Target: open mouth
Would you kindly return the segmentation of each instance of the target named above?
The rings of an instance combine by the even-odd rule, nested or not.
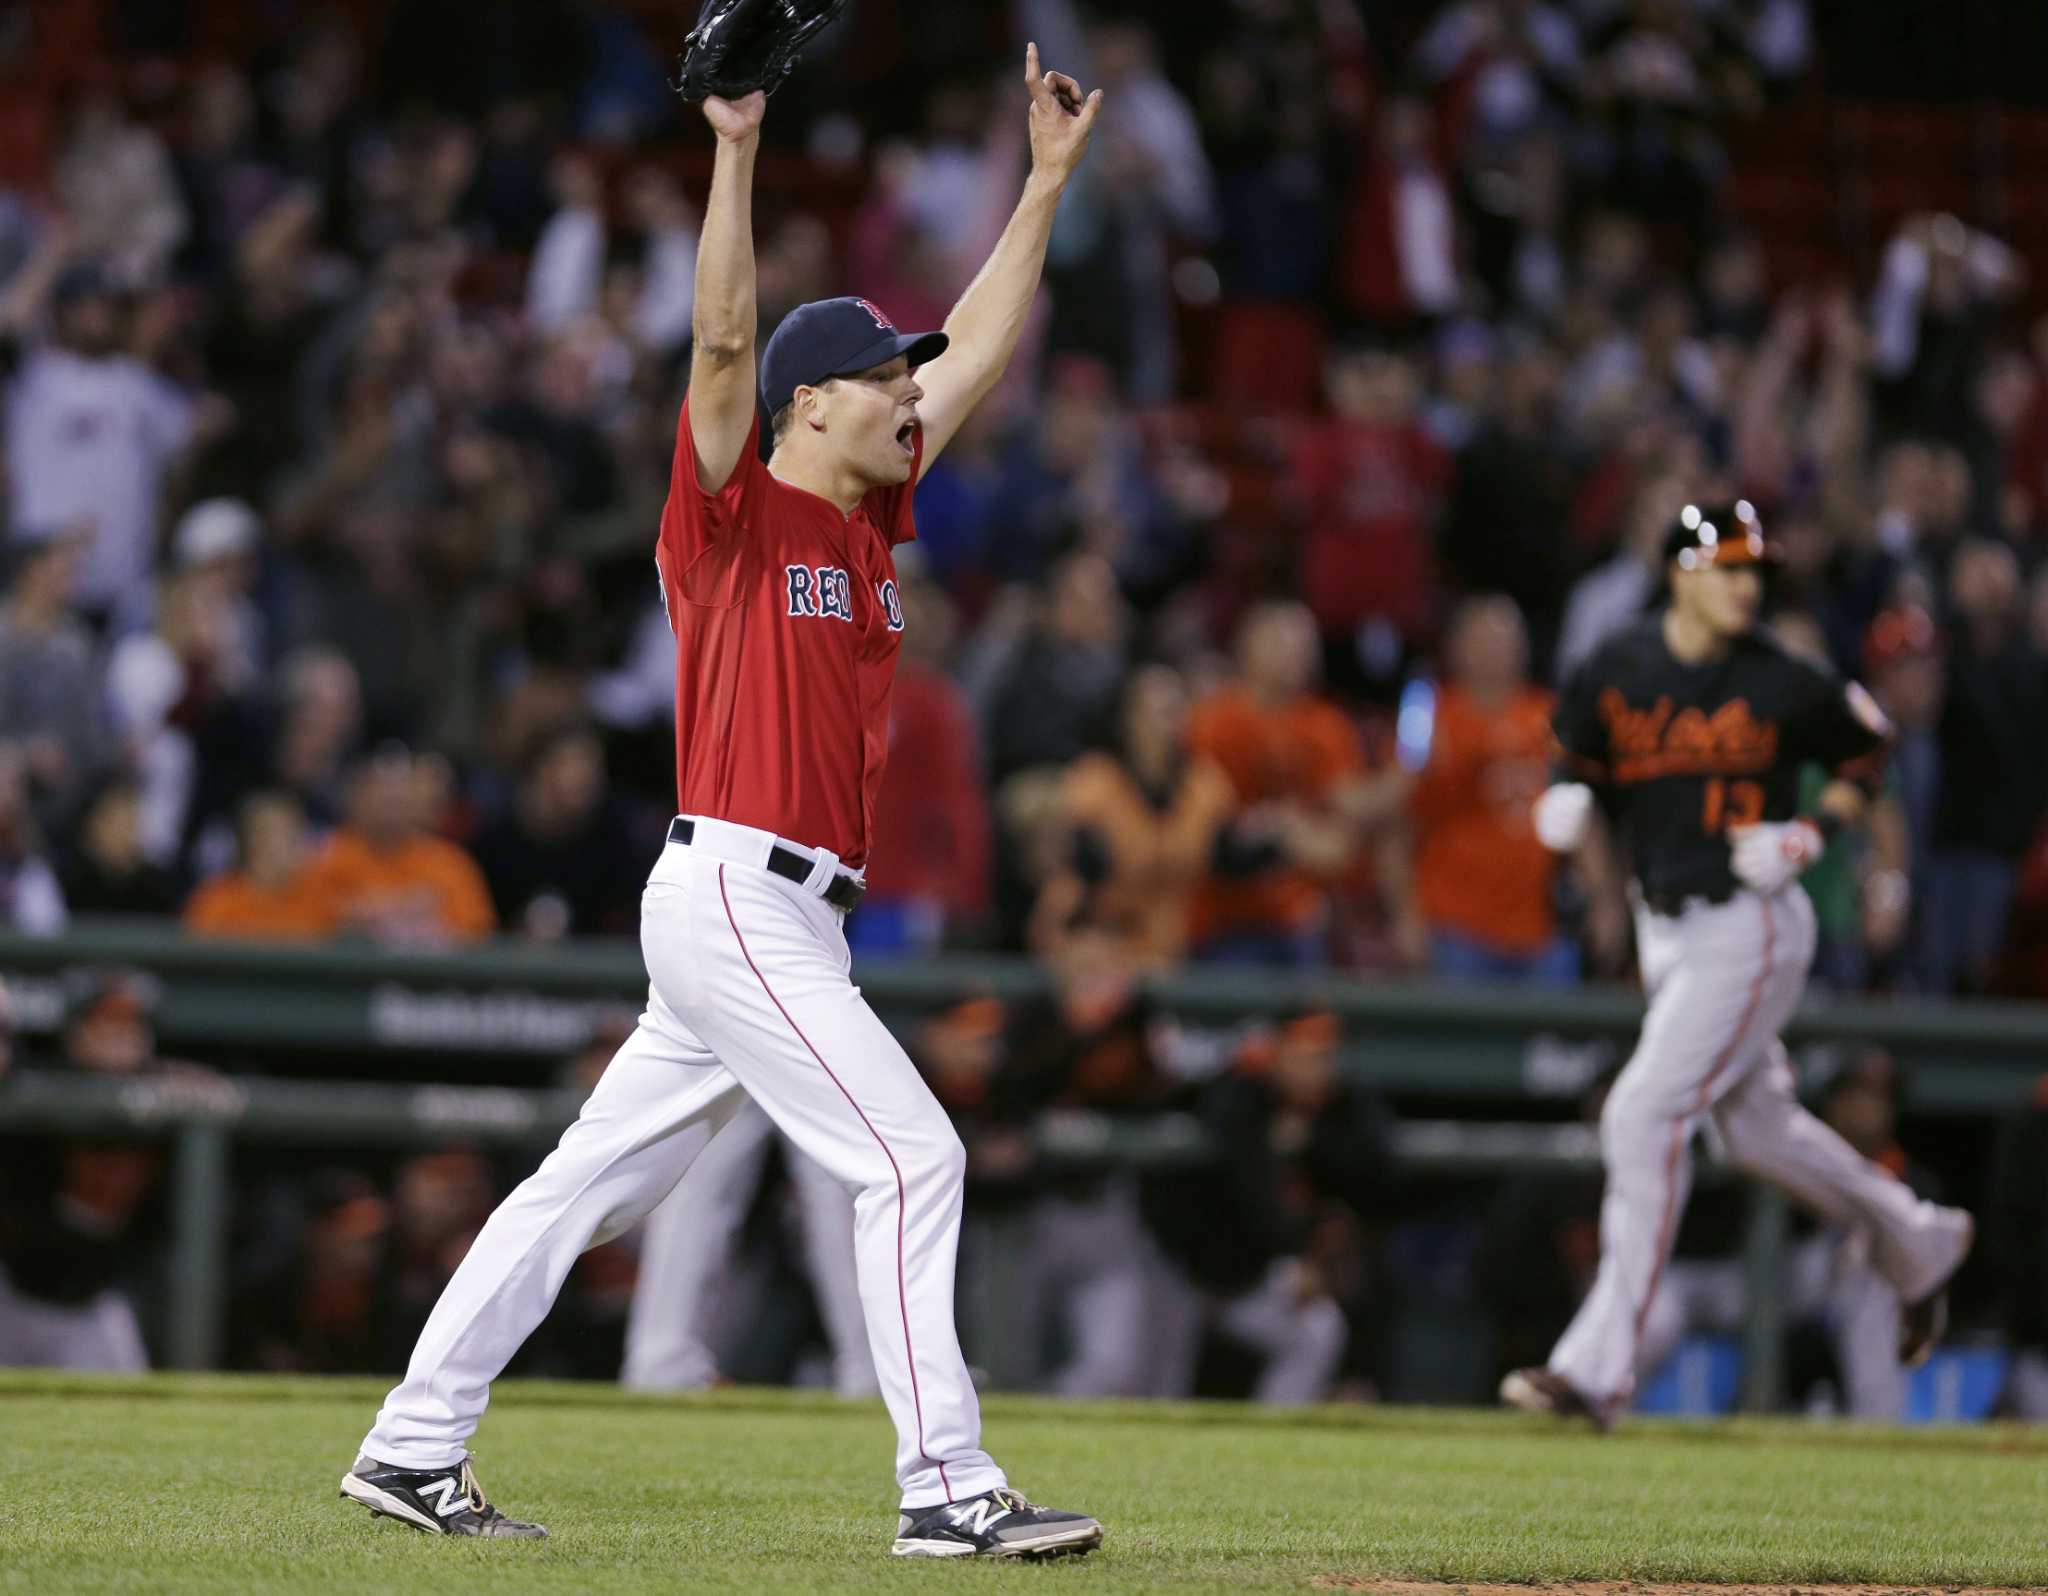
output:
[[[914,456],[916,435],[919,423],[914,419],[903,424],[896,433],[896,440],[899,446],[907,455]]]

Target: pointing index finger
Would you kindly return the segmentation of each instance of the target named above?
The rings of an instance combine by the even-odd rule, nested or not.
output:
[[[1035,98],[1038,94],[1042,83],[1038,49],[1035,41],[1027,44],[1025,80]]]

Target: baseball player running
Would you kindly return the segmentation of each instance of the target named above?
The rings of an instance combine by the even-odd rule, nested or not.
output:
[[[854,1194],[857,1273],[874,1363],[895,1428],[902,1514],[892,1550],[904,1556],[1036,1556],[1093,1550],[1104,1532],[1093,1518],[1031,1506],[981,1446],[978,1404],[956,1337],[953,1308],[965,1154],[952,1126],[903,1051],[851,985],[843,918],[858,900],[885,753],[890,686],[903,625],[891,547],[913,537],[913,487],[1005,369],[1036,291],[1056,206],[1088,143],[1102,98],[1040,68],[1035,45],[1026,60],[1031,169],[1014,217],[940,333],[901,334],[874,304],[848,297],[805,305],[787,316],[757,360],[751,189],[766,95],[703,101],[718,143],[698,262],[692,367],[656,555],[669,620],[679,639],[676,696],[679,813],[643,895],[641,937],[651,985],[645,1012],[556,1151],[493,1213],[445,1290],[341,1489],[374,1511],[439,1534],[540,1537],[544,1531],[487,1505],[467,1452],[495,1376],[547,1312],[578,1253],[647,1215],[747,1098]],[[756,387],[773,421],[773,458],[760,462]]]
[[[1784,650],[1757,627],[1764,564],[1775,555],[1750,505],[1686,506],[1666,538],[1670,606],[1605,642],[1569,679],[1554,720],[1564,754],[1559,779],[1536,802],[1536,827],[1546,846],[1564,853],[1582,844],[1596,798],[1628,846],[1636,883],[1639,956],[1650,1003],[1639,1041],[1601,1116],[1605,1176],[1599,1269],[1591,1292],[1544,1367],[1517,1370],[1503,1380],[1502,1399],[1519,1408],[1611,1424],[1631,1398],[1639,1347],[1689,1190],[1692,1135],[1710,1117],[1732,1163],[1871,1238],[1871,1260],[1905,1303],[1901,1357],[1923,1359],[1944,1326],[1946,1285],[1973,1242],[1969,1215],[1916,1198],[1907,1186],[1860,1156],[1799,1103],[1779,1032],[1798,1002],[1815,946],[1815,911],[1796,880],[1837,828],[1860,821],[1888,747],[1890,729],[1867,692]],[[1834,775],[1810,814],[1795,813],[1799,768],[1816,761]]]

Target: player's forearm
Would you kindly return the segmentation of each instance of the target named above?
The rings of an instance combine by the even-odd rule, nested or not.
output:
[[[57,231],[33,254],[8,283],[5,295],[0,297],[0,337],[10,337],[25,333],[41,315],[59,276],[70,258],[70,245],[67,233]]]
[[[742,140],[719,140],[699,246],[693,319],[694,355],[714,359],[736,359],[752,351],[757,329],[756,277],[751,198],[759,138],[757,131]]]
[[[1015,350],[1039,286],[1053,222],[1064,182],[1035,170],[1027,178],[1024,193],[986,263],[949,315],[944,328],[951,340],[946,361],[973,379],[973,396],[977,401],[1000,378]]]
[[[1592,818],[1572,858],[1579,871],[1582,886],[1589,899],[1620,899],[1625,891],[1624,873],[1612,839],[1605,824],[1599,818]]]

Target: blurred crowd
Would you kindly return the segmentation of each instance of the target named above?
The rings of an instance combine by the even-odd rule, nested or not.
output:
[[[928,477],[903,575],[909,626],[861,951],[1004,947],[1056,958],[1078,937],[1141,971],[1197,959],[1561,982],[1626,972],[1629,933],[1613,890],[1563,877],[1534,841],[1527,806],[1544,779],[1548,693],[1602,634],[1655,600],[1657,531],[1688,496],[1746,493],[1788,550],[1777,625],[1870,683],[1905,735],[1885,817],[1820,874],[1831,982],[1912,991],[2041,990],[2048,908],[2040,747],[2047,728],[2048,367],[2024,325],[2025,263],[1951,216],[1910,217],[1867,281],[1773,282],[1764,241],[1731,224],[1717,198],[1731,139],[1799,90],[1812,32],[1800,0],[1464,0],[1371,28],[1344,0],[1239,0],[1184,31],[1156,32],[1145,8],[1018,0],[907,48],[915,99],[864,125],[824,85],[863,81],[863,12],[823,39],[810,98],[778,99],[760,209],[763,330],[802,300],[857,287],[908,326],[939,323],[999,227],[1023,157],[1015,84],[995,67],[1026,33],[1111,98],[1099,146],[1059,219],[1044,302],[1014,375]],[[458,6],[434,28],[373,4],[313,10],[242,51],[97,57],[62,89],[49,168],[0,202],[8,573],[0,610],[0,818],[7,921],[50,932],[76,913],[179,915],[201,933],[404,942],[631,933],[639,878],[666,814],[672,643],[646,569],[688,350],[702,141],[658,88],[663,43],[625,10],[533,2],[488,55],[441,84],[406,68],[422,48],[471,44]],[[106,43],[171,27],[150,8],[109,6]]]
[[[973,1003],[934,1022],[913,1049],[964,1128],[978,1190],[1050,1254],[1069,1225],[1132,1238],[1099,1281],[1041,1281],[1063,1390],[1185,1386],[1204,1324],[1249,1347],[1273,1395],[1366,1380],[1380,1242],[1362,1179],[1377,1113],[1335,1079],[1325,1020],[1206,1046],[1148,1012],[1142,976],[1193,961],[1559,984],[1628,973],[1631,929],[1616,884],[1578,879],[1536,843],[1529,805],[1548,777],[1551,693],[1600,638],[1656,601],[1660,536],[1686,499],[1747,495],[1785,551],[1771,625],[1866,682],[1901,731],[1885,804],[1807,878],[1825,928],[1819,978],[1844,990],[2048,993],[2048,324],[2030,326],[2027,262],[1954,215],[1910,215],[1872,261],[1794,281],[1724,204],[1735,150],[1805,93],[1815,42],[1807,0],[1477,0],[1367,8],[1342,0],[921,7],[858,0],[770,109],[757,222],[762,332],[804,300],[858,291],[906,326],[936,326],[989,248],[1022,174],[1021,41],[1109,97],[1098,139],[1057,223],[1044,296],[1014,371],[919,488],[919,543],[898,553],[907,625],[866,901],[848,931],[864,955],[994,947],[1043,960],[1053,994],[1029,1014]],[[445,947],[480,938],[627,935],[672,803],[672,647],[650,563],[686,366],[706,139],[662,84],[674,20],[630,4],[108,3],[94,54],[51,98],[50,160],[0,195],[6,585],[0,595],[0,922],[41,934],[93,913],[175,916],[199,934]],[[499,1184],[484,1160],[457,1153],[281,1189],[269,1251],[242,1361],[385,1365],[412,1331],[378,1303],[426,1304]],[[1241,1236],[1180,1235],[1173,1216],[1224,1211],[1163,1181],[1040,1177],[1018,1125],[1064,1107],[1150,1112],[1180,1106],[1224,1130]],[[55,11],[0,2],[0,73],[35,63]],[[629,1256],[592,1254],[591,1321],[621,1325]],[[558,1343],[562,1369],[601,1341],[589,1324]]]

